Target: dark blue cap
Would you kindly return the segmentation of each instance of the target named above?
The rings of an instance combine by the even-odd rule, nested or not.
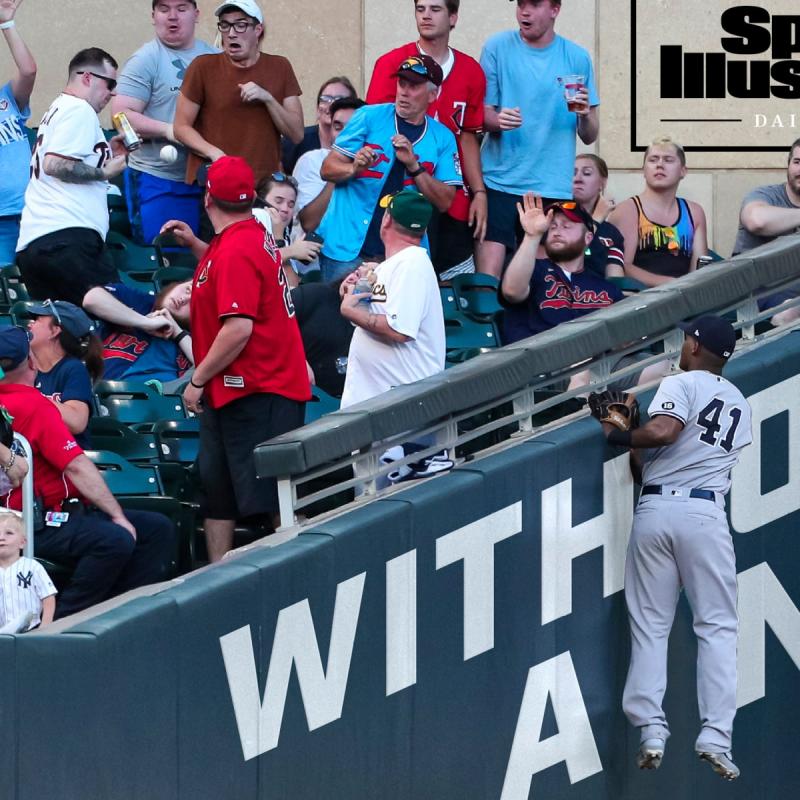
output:
[[[7,370],[13,370],[28,358],[29,351],[30,333],[24,329],[8,325],[0,326],[0,359],[8,359],[11,363],[7,366]]]
[[[724,319],[713,315],[706,315],[689,322],[679,323],[678,327],[698,341],[702,347],[721,358],[728,359],[733,353],[736,342],[736,336],[735,331],[731,323]]]
[[[51,316],[59,326],[77,339],[81,339],[95,331],[95,325],[81,308],[69,302],[61,300],[52,301],[48,299],[42,302],[26,302],[26,311],[30,316]]]

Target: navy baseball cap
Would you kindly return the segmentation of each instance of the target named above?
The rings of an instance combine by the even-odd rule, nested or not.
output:
[[[702,347],[721,358],[729,359],[735,349],[736,339],[735,331],[731,323],[724,319],[714,315],[706,315],[689,322],[678,323],[678,327],[698,341]]]
[[[0,359],[6,359],[11,362],[7,367],[8,370],[13,370],[26,360],[29,354],[29,344],[31,336],[30,332],[26,330],[15,326],[7,325],[0,327]]]
[[[95,325],[81,308],[69,302],[60,300],[52,301],[48,299],[40,303],[30,302],[26,304],[26,312],[32,316],[49,316],[53,317],[57,325],[77,339],[81,339],[95,331]]]

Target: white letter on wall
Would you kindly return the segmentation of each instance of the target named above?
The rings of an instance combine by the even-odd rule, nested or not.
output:
[[[464,584],[464,661],[494,648],[494,545],[522,531],[522,503],[518,502],[439,538],[436,542],[436,570],[463,560]]]
[[[570,653],[566,652],[529,670],[500,800],[528,800],[533,775],[561,762],[565,762],[570,780],[573,784],[601,771],[602,766]],[[552,698],[552,705],[558,728],[558,733],[541,742],[540,738],[548,697]]]
[[[599,547],[603,547],[603,596],[607,597],[623,589],[625,554],[633,517],[633,482],[629,466],[629,456],[626,454],[603,464],[603,514],[572,527],[572,478],[542,492],[541,504],[542,578],[542,626],[572,613],[572,560]]]
[[[764,562],[738,575],[738,608],[739,618],[737,707],[741,707],[764,697],[766,693],[765,662],[766,633],[765,628],[769,626],[796,666],[800,669],[800,612],[767,563]]]
[[[386,697],[416,683],[417,644],[417,583],[416,550],[412,550],[387,562],[386,567]]]
[[[307,599],[281,610],[278,617],[262,705],[260,701],[257,671],[249,625],[219,638],[244,757],[248,760],[277,747],[292,667],[295,665],[309,729],[314,730],[340,718],[345,695],[366,573],[362,573],[338,585],[334,609],[327,666],[327,672],[323,668],[309,603]]]

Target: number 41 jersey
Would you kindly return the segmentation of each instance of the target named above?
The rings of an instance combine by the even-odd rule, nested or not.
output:
[[[649,416],[666,415],[679,419],[685,425],[675,442],[668,446],[643,451],[643,484],[658,484],[711,490],[726,494],[730,487],[730,472],[738,462],[741,449],[752,442],[751,408],[739,390],[723,377],[701,370],[692,371],[668,377],[663,380],[648,410]]]
[[[110,151],[95,111],[84,99],[62,93],[54,101],[41,121],[31,159],[30,180],[26,192],[17,251],[23,250],[33,241],[47,234],[67,228],[92,228],[105,240],[109,225],[107,202],[107,181],[101,180],[84,183],[68,183],[45,173],[43,167],[45,157],[52,154],[71,161],[80,161],[91,167],[101,168],[109,158]]]

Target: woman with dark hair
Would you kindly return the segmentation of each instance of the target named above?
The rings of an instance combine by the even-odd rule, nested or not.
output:
[[[282,164],[284,172],[291,175],[300,156],[307,152],[321,148],[330,148],[333,138],[331,126],[332,122],[330,112],[331,104],[335,101],[346,97],[357,98],[357,92],[351,81],[346,76],[334,76],[325,81],[321,86],[317,95],[317,124],[305,127],[303,139],[297,145],[284,136],[282,147]]]
[[[28,314],[33,317],[28,327],[31,335],[30,350],[38,371],[35,386],[45,396],[52,401],[59,411],[65,424],[81,447],[89,447],[87,429],[93,403],[92,384],[103,375],[102,343],[95,333],[95,326],[82,309],[66,301],[46,301],[28,304]]]

